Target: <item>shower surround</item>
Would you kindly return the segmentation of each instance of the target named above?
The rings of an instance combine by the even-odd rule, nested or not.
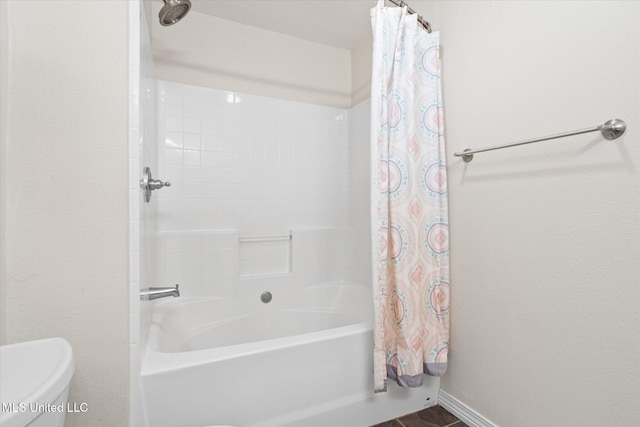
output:
[[[156,302],[141,370],[147,416],[155,425],[172,426],[171,402],[181,401],[190,417],[179,421],[191,425],[226,423],[244,425],[304,425],[371,424],[436,404],[439,381],[434,379],[418,390],[393,389],[389,393],[373,395],[372,364],[372,297],[370,283],[368,101],[347,110],[235,93],[163,81],[159,83],[159,136],[157,177],[173,185],[155,193],[158,229],[156,253],[160,286],[180,284],[181,299]],[[264,291],[272,292],[272,301],[264,304],[260,298]],[[203,396],[214,396],[218,406],[204,404]],[[249,396],[247,403],[229,397]],[[185,398],[183,390],[192,390],[194,397]],[[241,410],[244,404],[251,405],[252,411]]]
[[[352,259],[354,239],[350,221],[350,185],[347,110],[246,95],[168,82],[160,82],[160,145],[158,149],[158,176],[172,183],[171,187],[157,193],[161,278],[164,283],[180,283],[183,296],[225,296],[234,291],[239,279],[244,282],[263,277],[296,273],[305,283],[314,284],[325,281],[356,278],[356,266]]]

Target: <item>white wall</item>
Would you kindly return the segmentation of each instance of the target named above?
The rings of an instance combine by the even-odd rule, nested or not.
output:
[[[73,347],[76,368],[71,384],[69,401],[88,404],[89,412],[67,416],[67,426],[123,426],[128,424],[129,402],[129,370],[128,183],[127,2],[97,1],[4,1],[8,12],[9,36],[7,91],[1,94],[9,109],[6,118],[6,148],[4,165],[6,181],[6,227],[3,231],[7,276],[3,297],[7,343],[56,336],[65,337]]]
[[[8,107],[8,75],[9,67],[8,56],[9,46],[8,33],[9,35],[7,2],[0,2],[0,345],[5,344],[7,339],[6,320],[6,250],[5,252],[6,240],[4,237],[6,232],[6,199],[7,195],[6,182],[6,157],[7,135]]]
[[[368,33],[364,38],[355,45],[351,51],[351,105],[355,107],[370,97],[371,87],[371,69],[373,49],[372,48],[372,34]]]
[[[640,216],[640,2],[510,1],[438,1],[419,10],[441,33],[446,136],[448,150],[451,239],[451,360],[449,371],[442,381],[442,389],[501,426],[637,426],[640,422]],[[627,121],[627,134],[611,143],[594,133],[478,155],[469,165],[451,155],[456,151],[499,144],[598,125],[613,117]]]
[[[218,89],[345,108],[351,105],[351,89],[350,54],[348,50],[328,46],[214,17],[192,10],[184,21],[169,27],[162,27],[156,18],[162,2],[153,2],[154,12],[151,26],[152,42],[158,78],[165,80]]]

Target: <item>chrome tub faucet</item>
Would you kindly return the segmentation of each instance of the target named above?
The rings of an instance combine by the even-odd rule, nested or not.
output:
[[[140,300],[154,300],[160,298],[172,296],[173,297],[180,297],[179,286],[177,283],[174,287],[153,287],[142,289],[140,291]]]

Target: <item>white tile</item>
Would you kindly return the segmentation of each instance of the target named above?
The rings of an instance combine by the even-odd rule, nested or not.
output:
[[[232,153],[236,150],[235,139],[233,136],[220,136],[218,139],[218,147],[217,147],[219,152],[227,152]]]
[[[185,166],[184,169],[184,182],[201,182],[202,170],[200,167],[194,166]]]
[[[194,183],[189,183],[185,184],[184,190],[182,193],[185,198],[201,198],[201,184],[196,182],[192,182]]]
[[[218,275],[219,267],[212,263],[204,262],[202,266],[200,274],[201,274],[201,280],[205,282],[216,282],[218,279]]]
[[[214,183],[218,182],[218,176],[219,172],[217,168],[205,167],[202,168],[201,177],[201,182],[206,183]]]
[[[200,117],[201,115],[201,101],[198,99],[187,97],[185,96],[183,106],[183,116]]]
[[[167,148],[179,148],[177,149],[183,148],[183,134],[179,132],[167,131],[165,135],[164,142],[165,140],[164,146]]]
[[[183,149],[163,149],[164,157],[164,163],[168,165],[179,165],[183,164]]]
[[[213,151],[202,151],[201,154],[201,165],[204,167],[217,167],[218,165],[218,153]]]
[[[238,134],[237,129],[237,124],[232,121],[226,121],[223,119],[218,120],[218,128],[217,132],[219,136],[235,136]]]
[[[165,198],[158,196],[159,197],[155,200],[156,208],[156,212],[159,216],[164,217],[168,216],[168,215],[172,214],[173,211],[172,206],[173,206],[172,201],[169,200]]]
[[[219,152],[219,156],[218,160],[219,162],[219,166],[222,168],[231,168],[235,167],[235,160],[233,152]]]
[[[184,169],[181,163],[180,165],[167,165],[163,167],[162,174],[162,178],[173,183],[179,181],[183,181],[183,171]]]
[[[213,199],[217,198],[219,193],[218,184],[216,183],[208,183],[203,181],[201,185],[201,195],[203,199]]]
[[[181,201],[180,206],[176,206],[176,213],[182,215],[199,215],[200,209],[201,199],[185,199]]]
[[[201,122],[200,117],[183,116],[183,131],[186,133],[191,133],[200,134],[201,130]]]
[[[217,121],[219,106],[214,100],[207,99],[202,103],[201,108],[201,115],[203,119],[214,119]]]
[[[181,262],[174,262],[172,256],[176,256],[180,251],[173,251],[168,253],[168,261],[166,265],[167,268],[166,273],[166,279],[167,283],[183,283],[183,266]]]
[[[184,151],[183,149],[183,164],[186,166],[200,166],[200,153],[202,153],[198,150],[189,150],[185,149]]]
[[[181,97],[174,97],[166,96],[163,103],[164,105],[164,113],[166,114],[179,116],[183,115],[183,102]]]
[[[201,149],[204,151],[217,151],[218,149],[218,140],[217,135],[209,135],[204,132],[203,133],[201,137]]]
[[[221,201],[211,198],[203,198],[201,201],[201,211],[202,215],[214,215],[218,214],[218,205]]]
[[[200,150],[201,148],[201,138],[199,134],[195,134],[185,133],[183,137],[184,145],[183,145],[185,149],[196,150]]]
[[[201,131],[203,135],[218,135],[219,122],[217,117],[207,116],[202,118],[201,123]]]
[[[169,114],[165,115],[164,126],[166,131],[183,132],[183,117],[178,115],[172,115]]]

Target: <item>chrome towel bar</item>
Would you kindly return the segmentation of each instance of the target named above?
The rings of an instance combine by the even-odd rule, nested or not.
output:
[[[477,153],[495,150],[517,146],[576,135],[597,131],[601,131],[603,137],[608,140],[613,140],[624,134],[626,128],[626,124],[623,120],[617,119],[611,119],[603,124],[595,127],[569,132],[549,136],[507,144],[480,149],[473,150],[467,149],[462,152],[457,152],[453,155],[457,157],[462,157],[465,162],[470,162],[474,159],[474,154]]]

